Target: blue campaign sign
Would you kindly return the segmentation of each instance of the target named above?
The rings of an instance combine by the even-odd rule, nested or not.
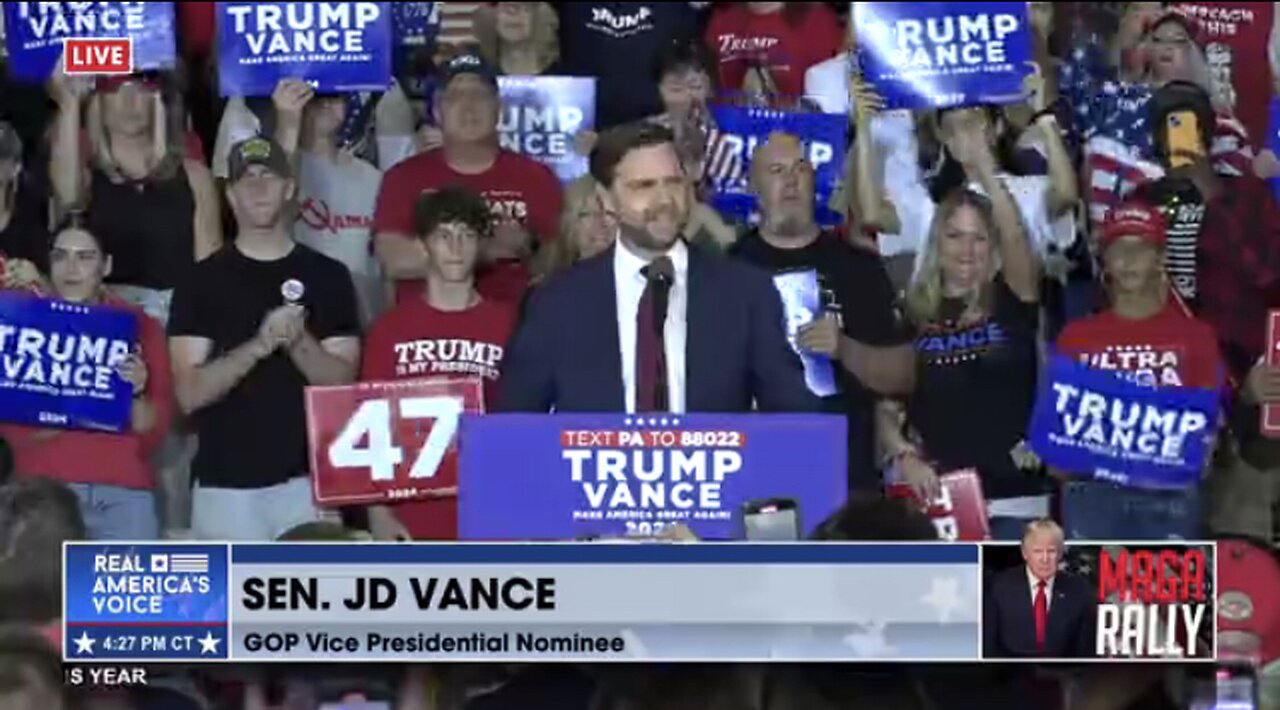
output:
[[[64,655],[69,660],[109,659],[116,660],[209,660],[227,658],[228,590],[228,547],[220,544],[157,544],[135,545],[91,543],[68,543],[64,553],[65,612],[64,625]]]
[[[1156,388],[1112,371],[1094,369],[1063,356],[1053,355],[1044,370],[1027,438],[1031,449],[1047,464],[1063,471],[1136,488],[1182,489],[1199,481],[1207,461],[1209,440],[1218,422],[1219,394],[1213,390],[1175,387]]]
[[[1029,72],[1028,64],[1034,57],[1026,2],[856,2],[853,9],[859,59],[863,75],[884,99],[889,108],[928,108],[989,103],[1011,103],[1022,99],[1022,81]]]
[[[1275,156],[1280,156],[1280,98],[1273,98],[1270,103],[1269,118],[1269,129],[1266,146]],[[1280,177],[1274,177],[1270,179],[1276,199],[1280,200]]]
[[[117,432],[129,430],[132,405],[132,386],[116,372],[116,366],[128,357],[137,342],[137,319],[133,313],[112,308],[92,307],[36,298],[21,293],[0,291],[0,421],[44,427],[75,428]]]
[[[502,147],[537,160],[555,172],[562,182],[568,182],[588,173],[588,158],[575,150],[574,138],[579,131],[595,129],[596,78],[557,76],[503,76],[498,79],[502,103],[498,129]]]
[[[754,221],[758,211],[755,197],[749,185],[750,159],[758,143],[765,141],[771,132],[782,131],[797,136],[803,143],[815,174],[815,208],[818,221],[823,227],[841,224],[843,216],[828,206],[831,195],[839,185],[846,149],[848,118],[840,114],[824,114],[729,106],[717,106],[712,109],[719,135],[707,160],[705,172],[712,206],[721,212],[745,221]]]
[[[823,415],[711,415],[626,416],[621,414],[512,415],[464,416],[459,447],[459,530],[462,540],[561,540],[590,535],[654,534],[671,524],[684,524],[705,540],[742,538],[740,509],[748,501],[785,497],[797,502],[806,534],[843,505],[847,494],[846,424],[843,417]]]
[[[133,38],[133,64],[136,70],[165,69],[173,67],[176,61],[174,8],[172,2],[4,2],[4,23],[9,72],[14,77],[25,81],[44,82],[51,75],[61,55],[64,40],[70,38]]]
[[[219,75],[222,96],[270,96],[280,78],[298,78],[307,81],[319,92],[383,91],[389,85],[392,74],[392,18],[388,2],[218,2],[217,7]]]
[[[824,314],[820,287],[816,270],[786,271],[774,276],[774,284],[780,295],[783,303],[789,341],[804,365],[806,384],[813,394],[820,397],[827,397],[837,394],[834,366],[830,358],[800,349],[796,340],[799,328],[808,324]]]

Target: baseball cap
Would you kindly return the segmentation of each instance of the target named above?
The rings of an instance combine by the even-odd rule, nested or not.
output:
[[[23,154],[23,143],[21,138],[16,129],[8,121],[0,121],[0,161],[8,161],[21,162]]]
[[[1218,541],[1217,579],[1219,646],[1219,656],[1223,658],[1239,658],[1265,665],[1280,659],[1280,596],[1274,592],[1280,585],[1280,557],[1261,544],[1241,539],[1230,539]]]
[[[274,140],[261,136],[254,136],[232,146],[228,159],[228,176],[231,182],[237,182],[251,165],[263,165],[284,179],[291,177],[289,162],[284,150]]]
[[[163,87],[163,81],[160,74],[153,72],[136,72],[138,73],[99,76],[96,80],[94,86],[95,90],[102,93],[112,93],[129,83],[137,83],[152,91],[160,91]]]
[[[496,90],[498,89],[497,72],[476,52],[466,52],[450,58],[441,68],[439,88],[444,89],[456,77],[465,74],[472,74],[477,75]]]
[[[1135,236],[1158,248],[1164,248],[1166,240],[1166,222],[1161,212],[1155,207],[1146,203],[1130,202],[1121,205],[1112,211],[1103,226],[1099,242],[1100,248],[1104,250],[1117,240],[1127,236]]]

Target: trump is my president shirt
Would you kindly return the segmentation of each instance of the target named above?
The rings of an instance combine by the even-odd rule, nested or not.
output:
[[[397,305],[377,320],[368,331],[361,367],[361,381],[384,381],[453,378],[479,376],[483,381],[486,410],[496,401],[499,372],[505,346],[517,320],[515,306],[504,302],[486,299],[464,311],[441,311],[429,305],[421,295]],[[414,539],[457,539],[456,498],[449,497],[402,503],[393,508]]]

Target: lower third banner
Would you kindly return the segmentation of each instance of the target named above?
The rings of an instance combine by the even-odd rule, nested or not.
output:
[[[463,540],[561,540],[590,535],[656,534],[669,525],[684,524],[702,539],[741,539],[741,511],[745,502],[786,497],[797,502],[804,532],[811,531],[843,504],[847,494],[846,427],[844,417],[824,415],[733,415],[642,416],[565,414],[465,416],[461,434],[459,473],[459,534]]]
[[[64,551],[64,619],[63,636],[64,660],[80,662],[106,661],[221,660],[228,658],[228,618],[227,614],[228,546],[221,544],[132,544],[68,543]]]
[[[11,291],[0,293],[0,421],[44,427],[85,429],[116,432],[128,430],[132,405],[132,386],[117,374],[116,367],[127,358],[137,342],[137,322],[134,314],[118,309],[87,306],[37,298]]]
[[[517,544],[431,545],[233,545],[231,661],[594,661],[973,660],[979,649],[979,552],[975,545],[899,544]]]

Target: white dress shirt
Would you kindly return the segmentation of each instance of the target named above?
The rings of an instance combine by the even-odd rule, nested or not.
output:
[[[1035,599],[1037,595],[1039,579],[1033,575],[1029,568],[1025,568],[1031,597],[1032,608],[1034,612]],[[1046,611],[1047,613],[1052,603],[1052,595],[1054,583],[1054,578],[1045,579],[1045,589]]]
[[[616,239],[614,264],[619,338],[626,411],[636,413],[636,384],[637,313],[647,281],[641,271],[648,263],[629,250],[620,239]],[[671,412],[682,413],[686,412],[686,367],[688,250],[683,241],[677,240],[668,253],[674,266],[675,278],[669,296],[667,316],[664,328],[664,347],[667,372],[668,402]]]

